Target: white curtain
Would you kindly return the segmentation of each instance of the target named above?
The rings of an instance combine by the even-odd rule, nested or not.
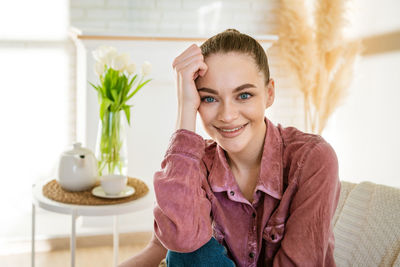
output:
[[[28,225],[31,209],[31,189],[34,182],[40,179],[54,178],[59,155],[75,138],[75,87],[73,70],[74,62],[74,50],[73,45],[68,39],[67,33],[69,21],[68,12],[68,0],[53,1],[49,0],[16,0],[0,2],[0,115],[0,161],[1,168],[0,191],[0,208],[2,212],[0,223],[0,240],[28,239],[30,232]]]

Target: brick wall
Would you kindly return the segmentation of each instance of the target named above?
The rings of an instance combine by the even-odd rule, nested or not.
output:
[[[251,1],[233,0],[212,1],[208,0],[201,1],[187,0],[148,0],[144,1],[132,0],[71,0],[71,24],[77,27],[87,30],[102,31],[128,31],[136,33],[161,33],[178,35],[197,34],[209,34],[223,30],[229,27],[234,27],[241,31],[253,34],[269,34],[273,32],[275,28],[276,22],[273,10],[275,8],[278,1],[263,1],[255,0]]]

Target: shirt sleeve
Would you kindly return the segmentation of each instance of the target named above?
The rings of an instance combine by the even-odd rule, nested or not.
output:
[[[285,233],[280,248],[276,254],[273,261],[273,266],[326,266],[324,267],[336,266],[333,256],[334,240],[332,221],[337,205],[340,193],[340,182],[338,176],[338,163],[336,155],[332,147],[324,141],[318,143],[300,160],[299,167],[297,171],[298,181],[298,190],[292,201],[290,208],[290,215],[287,219]]]
[[[203,138],[195,133],[184,129],[180,129],[175,132],[171,138],[170,144],[163,161],[161,165],[162,169],[154,174],[154,187],[156,198],[156,204],[153,211],[154,215],[154,227],[155,235],[166,248],[173,251],[182,252],[193,252],[209,241],[212,235],[211,219],[210,215],[211,211],[211,202],[207,199],[205,191],[202,187],[202,180],[206,179],[207,171],[202,159],[205,152],[205,142]]]

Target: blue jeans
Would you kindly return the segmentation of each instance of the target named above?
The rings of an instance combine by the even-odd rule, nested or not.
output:
[[[235,265],[233,261],[228,258],[226,248],[220,244],[218,242],[213,236],[208,242],[197,250],[193,252],[189,253],[181,253],[168,250],[166,257],[166,262],[168,267],[187,267],[191,266],[202,267],[210,267],[214,266],[223,267],[234,267]]]

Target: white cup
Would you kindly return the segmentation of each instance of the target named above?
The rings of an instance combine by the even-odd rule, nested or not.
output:
[[[126,187],[127,183],[127,176],[124,175],[108,174],[100,177],[100,182],[102,187],[104,191],[107,195],[117,195],[121,193]]]

